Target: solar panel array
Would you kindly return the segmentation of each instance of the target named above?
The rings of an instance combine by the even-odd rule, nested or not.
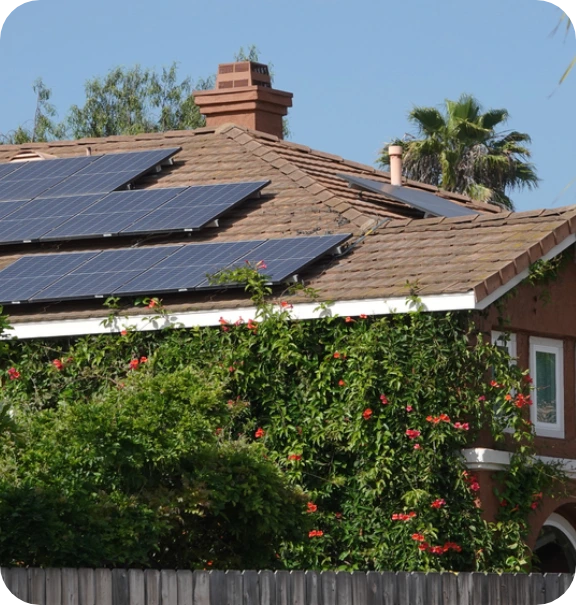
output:
[[[133,248],[113,250],[24,256],[0,271],[0,303],[5,304],[25,302],[55,301],[121,295],[155,294],[213,288],[208,276],[224,269],[242,266],[247,261],[265,261],[266,267],[262,272],[270,278],[271,283],[279,283],[342,244],[351,234],[331,235],[281,239]]]
[[[339,176],[353,185],[372,192],[384,195],[391,199],[405,204],[432,216],[453,217],[472,215],[479,213],[466,207],[427,192],[400,186],[396,186],[369,179],[346,174],[340,174]]]
[[[142,152],[63,159],[17,164],[0,164],[0,244],[28,243],[34,241],[53,241],[108,236],[197,230],[208,224],[236,205],[257,194],[269,181],[146,190],[114,191],[172,156],[179,149],[169,149]]]

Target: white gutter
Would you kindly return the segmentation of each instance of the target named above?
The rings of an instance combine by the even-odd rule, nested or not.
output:
[[[487,448],[468,448],[460,451],[466,462],[467,469],[476,470],[480,470],[499,471],[504,470],[509,466],[512,453],[504,451],[495,450]],[[576,460],[543,456],[535,456],[535,458],[549,464],[554,464],[559,463],[562,470],[572,479],[576,479]]]
[[[158,313],[146,315],[118,316],[110,322],[105,318],[94,318],[23,322],[15,322],[10,331],[3,335],[3,338],[29,339],[111,333],[117,333],[128,328],[140,331],[158,330],[169,326],[188,328],[198,326],[218,326],[222,317],[231,324],[241,318],[245,321],[255,318],[256,310],[254,306],[232,308],[209,311],[190,311],[159,316]],[[291,318],[298,320],[311,319],[333,316],[357,317],[362,314],[378,316],[416,311],[414,305],[404,297],[384,299],[366,299],[334,302],[323,308],[319,307],[319,303],[307,303],[295,304],[290,311]],[[475,294],[471,291],[465,294],[452,294],[429,296],[424,296],[420,299],[425,311],[454,311],[475,309]]]
[[[188,328],[198,326],[218,326],[222,317],[231,323],[241,318],[245,321],[255,318],[256,310],[254,306],[247,306],[213,311],[192,311],[170,314],[160,317],[156,314],[117,317],[107,326],[104,318],[94,318],[23,322],[16,322],[10,331],[2,335],[0,339],[12,338],[25,339],[76,336],[92,334],[116,333],[129,328],[141,331],[156,330],[171,326]],[[291,310],[292,319],[303,320],[330,316],[357,317],[362,314],[378,316],[415,311],[415,305],[404,297],[381,299],[362,299],[347,301],[337,301],[326,305],[325,309],[319,308],[318,303],[306,303],[296,304]],[[472,290],[465,293],[423,296],[420,299],[423,309],[430,312],[439,312],[469,310],[483,310],[524,280],[530,273],[529,267],[478,303]],[[540,259],[550,260],[576,242],[576,234],[571,234]]]

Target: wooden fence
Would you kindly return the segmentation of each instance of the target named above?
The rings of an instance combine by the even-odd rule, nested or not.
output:
[[[251,571],[172,571],[109,569],[75,569],[1,568],[2,576],[9,589],[23,601],[37,605],[533,605],[553,602],[567,590],[572,580],[569,574],[534,574],[428,573],[357,572]]]

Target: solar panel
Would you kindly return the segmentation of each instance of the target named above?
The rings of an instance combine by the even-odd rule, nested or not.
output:
[[[18,170],[22,167],[22,163],[14,163],[12,164],[0,164],[0,180],[4,178],[8,175],[14,174]]]
[[[344,174],[337,175],[351,184],[376,193],[380,194],[434,216],[453,217],[479,214],[477,212],[448,200],[442,198],[431,193],[401,186],[395,186],[370,179]]]
[[[129,172],[120,172],[118,173],[109,173],[87,174],[77,173],[63,180],[59,180],[58,183],[38,197],[55,197],[72,196],[101,193],[106,194],[118,188],[126,185],[137,178],[138,174]]]
[[[119,212],[104,214],[98,214],[82,213],[72,217],[54,226],[52,230],[45,232],[41,239],[45,241],[51,241],[67,239],[74,239],[118,235],[122,229],[129,226],[136,220],[144,216],[148,212],[144,210],[139,212]]]
[[[342,243],[350,234],[281,239],[149,247],[78,253],[64,253],[23,257],[0,272],[0,303],[78,299],[96,296],[150,294],[213,287],[206,275],[243,264],[245,260],[264,261],[268,266],[264,271],[274,283],[279,283]]]
[[[111,193],[101,199],[91,212],[96,213],[102,213],[124,211],[154,210],[169,200],[186,191],[187,187],[181,187],[177,188],[147,189],[139,190],[119,191]]]
[[[36,179],[50,177],[57,177],[64,178],[73,174],[87,167],[102,156],[79,156],[81,157],[61,158],[42,161],[27,161],[20,164],[21,168],[15,173],[8,177],[11,180],[23,180]]]
[[[53,218],[42,217],[44,218],[12,220],[11,218],[0,220],[0,241],[4,244],[29,242],[39,239],[53,228],[57,227],[66,218],[60,217],[51,217]]]
[[[22,207],[26,202],[22,201],[14,201],[12,202],[0,202],[0,220],[5,217],[11,214],[15,211]]]
[[[211,222],[233,207],[260,192],[271,181],[258,181],[260,182],[237,183],[197,186],[190,187],[129,227],[122,231],[126,233],[170,232],[182,230],[192,230],[199,229]]]
[[[179,250],[115,291],[115,294],[142,293],[161,291],[167,292],[194,289],[203,283],[208,285],[207,274],[212,274],[226,267],[245,254],[262,244],[264,239],[244,242],[225,242],[217,244],[196,244],[182,246]]]
[[[141,174],[160,164],[167,161],[175,155],[181,148],[178,147],[145,151],[101,155],[99,159],[82,170],[82,174],[110,173],[127,172],[136,172]]]
[[[31,220],[39,218],[62,217],[64,219],[75,215],[94,204],[101,196],[99,195],[80,196],[57,198],[51,198],[37,199],[23,204],[18,202],[18,208],[9,215],[10,220],[26,219]],[[0,214],[2,205],[0,204]]]
[[[20,200],[27,201],[33,199],[56,185],[61,181],[61,177],[49,177],[37,179],[25,180],[13,180],[8,177],[0,181],[0,201],[16,201]]]
[[[277,283],[285,280],[290,276],[300,271],[316,259],[340,245],[352,235],[347,233],[335,235],[303,237],[269,240],[236,261],[235,266],[240,266],[247,261],[253,263],[263,261],[266,266],[261,272],[270,277],[272,283]]]

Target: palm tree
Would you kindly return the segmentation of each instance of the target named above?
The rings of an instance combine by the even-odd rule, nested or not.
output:
[[[569,33],[572,26],[571,20],[566,13],[563,13],[556,29],[565,21],[566,35]],[[570,63],[562,76],[560,80],[560,84],[562,83],[576,64],[576,55]]]
[[[505,123],[509,116],[505,109],[494,109],[483,113],[479,102],[471,95],[463,94],[457,101],[445,100],[445,115],[433,107],[415,107],[409,114],[409,119],[417,128],[417,137],[407,136],[401,140],[397,140],[385,145],[378,162],[384,167],[389,167],[388,145],[399,145],[403,147],[403,174],[408,178],[435,185],[445,190],[464,194],[476,200],[500,205],[513,210],[513,203],[506,193],[510,189],[535,188],[538,183],[535,168],[528,160],[531,154],[525,144],[530,143],[530,137],[526,134],[514,131],[496,132],[496,127]]]

